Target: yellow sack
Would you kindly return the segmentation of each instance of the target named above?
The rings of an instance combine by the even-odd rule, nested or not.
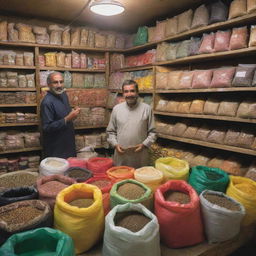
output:
[[[172,157],[164,157],[162,158],[158,158],[155,163],[155,168],[163,172],[164,178],[164,182],[165,182],[171,179],[185,180],[186,181],[188,180],[189,172],[189,165],[187,161],[182,160]]]
[[[243,226],[247,226],[255,222],[256,220],[256,182],[248,178],[237,176],[230,176],[230,182],[226,192],[226,194],[236,200],[243,205],[246,211],[246,214],[243,220],[242,224]]]
[[[94,245],[96,244],[101,237],[103,233],[104,225],[104,216],[101,190],[97,187],[93,185],[81,183],[77,183],[70,186],[61,191],[57,196],[54,211],[54,228],[60,230],[69,235],[73,239],[75,246],[76,253],[81,253],[90,249]],[[76,206],[73,206],[68,203],[76,199],[80,199],[83,198],[92,198],[94,201],[89,207],[85,208],[80,208]]]
[[[151,166],[144,166],[146,167],[142,167],[135,170],[134,175],[135,180],[136,180],[144,184],[150,188],[151,188],[152,192],[156,192],[154,191],[161,185],[163,178],[163,173],[160,171]]]

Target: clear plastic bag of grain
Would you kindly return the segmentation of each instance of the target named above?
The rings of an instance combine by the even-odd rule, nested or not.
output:
[[[114,49],[115,47],[116,35],[113,33],[108,33],[106,36],[106,45],[105,47],[110,49]]]
[[[61,45],[62,41],[61,43],[62,31],[63,30],[52,30],[50,33],[50,44],[53,45]]]
[[[94,74],[85,74],[84,77],[84,87],[87,88],[94,88]]]
[[[24,64],[24,57],[22,53],[17,53],[15,57],[15,65],[19,66],[23,66]]]
[[[172,135],[180,137],[184,136],[183,135],[183,134],[187,128],[189,126],[185,123],[179,122],[177,122],[174,126],[172,133]]]
[[[253,100],[246,100],[242,102],[241,102],[238,108],[237,113],[237,117],[242,118],[256,118],[256,102]]]
[[[180,79],[179,86],[180,89],[186,89],[191,88],[193,77],[194,72],[192,71],[183,71],[183,72]]]
[[[167,47],[165,51],[166,59],[167,60],[172,60],[176,59],[176,56],[177,50],[179,47],[180,43],[170,43]]]
[[[207,26],[209,22],[209,13],[208,9],[205,4],[203,4],[199,6],[194,12],[192,23],[191,27],[192,29],[204,26]]]
[[[44,54],[45,58],[45,65],[48,67],[56,67],[56,52],[49,52]]]
[[[63,30],[62,35],[62,45],[65,46],[70,46],[71,42],[71,38],[70,29],[71,28],[67,27]]]
[[[222,164],[224,160],[225,159],[221,156],[217,156],[213,158],[208,161],[207,164],[208,167],[219,168],[220,168],[220,167]]]
[[[44,67],[45,65],[45,56],[41,54],[39,54],[38,57],[38,63],[40,67]]]
[[[0,21],[0,41],[7,41],[8,39],[7,34],[8,36],[7,31],[7,21]]]
[[[34,54],[31,52],[24,52],[24,65],[27,66],[34,66]]]
[[[237,145],[236,142],[237,141],[240,134],[240,131],[236,129],[231,128],[227,130],[226,135],[224,140],[224,144],[227,145],[235,146]]]
[[[254,181],[256,181],[256,163],[254,160],[250,165],[247,172],[246,171],[245,177],[252,179]]]
[[[166,111],[167,103],[168,105],[168,100],[160,99],[156,102],[156,110],[159,111]]]
[[[180,101],[180,102],[178,106],[177,112],[180,113],[189,113],[189,110],[192,102],[191,99],[187,98],[188,99],[184,98]]]
[[[154,42],[155,39],[154,38],[156,27],[154,26],[152,27],[148,27],[148,42]]]
[[[236,72],[232,82],[232,85],[236,87],[244,87],[251,86],[254,74],[256,68],[255,64],[241,64],[236,68]]]
[[[181,41],[178,45],[176,54],[176,58],[183,58],[189,56],[189,50],[190,40],[185,40]]]
[[[246,26],[242,27],[236,28],[234,28],[232,30],[231,38],[230,39],[229,50],[234,50],[238,49],[245,48],[248,46],[248,30]]]
[[[174,71],[168,72],[168,78],[167,89],[179,89],[179,87],[180,79],[183,73],[183,70],[177,70],[179,71]]]
[[[215,37],[215,33],[211,32],[213,33],[205,34],[203,34],[203,35],[200,47],[198,52],[199,54],[212,53],[214,52],[214,45]]]
[[[247,0],[247,11],[248,13],[252,13],[256,11],[256,0]]]
[[[231,36],[231,30],[219,31],[219,30],[215,33],[214,50],[216,52],[228,51],[229,49],[230,40]]]
[[[178,112],[178,108],[180,103],[180,100],[176,99],[171,99],[170,101],[169,99],[167,106],[166,105],[166,110],[167,112],[171,112],[175,113]]]
[[[13,51],[3,51],[2,56],[3,54],[3,64],[6,65],[15,65],[15,63],[16,53]]]
[[[250,30],[250,34],[249,47],[256,46],[256,26],[254,25],[252,25]]]
[[[210,87],[211,79],[212,81],[213,70],[195,70],[194,73],[192,84],[191,88],[208,88]]]
[[[50,37],[48,33],[44,34],[40,34],[36,35],[36,43],[41,44],[49,44],[50,42]]]
[[[27,132],[25,133],[24,134],[24,142],[25,142],[24,146],[27,148],[39,147],[40,145],[40,133],[35,132],[31,133]]]
[[[158,21],[157,20],[156,25],[154,36],[154,40],[152,41],[157,41],[161,40],[165,38],[165,32],[166,28],[167,20],[163,21],[160,22]]]
[[[80,46],[88,46],[88,42],[89,30],[85,28],[81,28],[80,39]]]
[[[237,17],[245,15],[247,12],[247,0],[234,0],[230,3],[229,14],[228,19],[232,19]]]
[[[242,129],[236,143],[238,147],[247,148],[251,148],[252,145],[254,141],[255,136],[255,132],[249,129],[245,129],[247,128],[243,129]]]
[[[125,45],[125,35],[121,34],[119,35],[117,35],[116,38],[116,43],[115,48],[120,49],[124,49]]]
[[[205,103],[205,99],[194,99],[191,103],[189,111],[189,113],[196,114],[203,114],[204,107]]]
[[[18,75],[18,87],[23,88],[27,87],[27,80],[25,75]]]
[[[107,40],[106,34],[105,34],[98,32],[96,33],[95,34],[95,47],[98,48],[106,48],[106,38]]]
[[[59,67],[64,67],[65,65],[65,53],[63,52],[60,52],[56,53],[56,66]]]
[[[73,71],[72,76],[72,87],[77,88],[83,88],[84,86],[84,80],[85,74],[79,73],[74,73]]]
[[[221,164],[220,168],[221,169],[232,175],[240,176],[244,176],[245,173],[238,158],[232,156],[222,162],[222,166]]]
[[[188,126],[183,135],[184,138],[188,138],[193,139],[195,135],[196,134],[199,127],[195,124],[196,125],[192,125]]]
[[[212,143],[223,144],[226,133],[226,129],[224,128],[222,128],[211,130],[207,138],[207,141]]]
[[[175,16],[173,17],[169,19],[168,18],[166,23],[165,30],[165,37],[167,37],[172,36],[177,34],[178,24],[178,20],[177,16]]]
[[[91,30],[89,30],[88,33],[88,37],[87,46],[93,48],[95,45],[95,31]]]
[[[220,102],[218,110],[218,115],[221,116],[229,116],[234,117],[236,116],[238,107],[240,102],[239,103],[238,99],[233,99],[235,100],[229,99],[231,100],[224,100]]]
[[[15,23],[8,23],[7,29],[8,33],[8,39],[9,41],[18,42],[19,40],[19,34],[17,29],[16,31],[15,27],[14,29]]]
[[[187,31],[191,28],[192,19],[193,17],[193,11],[190,9],[182,13],[177,16],[178,20],[178,24],[177,33],[181,33]]]
[[[201,43],[201,38],[197,37],[191,37],[189,46],[188,50],[188,54],[189,56],[193,56],[199,54],[199,51]]]
[[[35,36],[32,31],[32,27],[30,25],[19,23],[17,23],[16,26],[17,30],[18,28],[19,34],[19,41],[24,42],[35,43]]]
[[[208,125],[203,125],[201,128],[200,126],[196,133],[194,138],[197,140],[207,141],[208,135],[209,135],[211,131]]]
[[[169,44],[165,42],[163,42],[157,45],[156,54],[156,61],[160,62],[163,61],[167,60],[167,50],[169,46]]]
[[[106,83],[105,74],[95,74],[94,77],[94,88],[102,88],[106,87]]]
[[[228,10],[229,12],[228,6],[224,3],[221,1],[219,0],[215,2],[212,2],[208,5],[210,13],[209,24],[215,23],[218,22],[226,21],[228,16]]]
[[[33,29],[33,33],[38,35],[42,35],[47,33],[47,28],[45,27],[37,26],[33,26],[32,29]]]
[[[72,68],[80,68],[80,54],[76,53],[78,52],[72,51]]]
[[[71,31],[71,38],[70,45],[73,46],[79,46],[80,42],[80,28],[79,28],[75,27],[77,28],[72,28]]]
[[[236,69],[235,67],[225,67],[221,68],[213,70],[213,75],[210,86],[212,88],[221,88],[230,87],[232,86],[232,82]]]
[[[72,54],[69,53],[65,55],[65,63],[64,67],[67,68],[71,68],[72,60]]]

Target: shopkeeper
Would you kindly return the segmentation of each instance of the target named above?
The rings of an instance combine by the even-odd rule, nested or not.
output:
[[[125,102],[116,105],[113,109],[107,129],[108,141],[115,149],[114,158],[114,164],[117,166],[124,165],[136,168],[149,165],[149,154],[148,149],[152,143],[154,143],[156,139],[153,114],[150,106],[138,100],[138,84],[132,80],[125,80],[122,86],[123,97],[125,98]]]
[[[43,134],[43,147],[44,157],[56,157],[65,158],[72,157],[76,156],[75,139],[75,134],[72,120],[73,121],[78,115],[80,111],[80,107],[77,107],[72,110],[69,104],[68,98],[65,92],[63,75],[58,72],[53,72],[47,77],[47,82],[49,89],[41,104],[41,115]]]

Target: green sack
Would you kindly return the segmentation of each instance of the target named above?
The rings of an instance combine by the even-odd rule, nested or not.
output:
[[[135,46],[137,46],[145,44],[148,42],[148,28],[145,26],[141,26],[143,27],[139,27],[134,39],[133,44]]]
[[[229,182],[229,178],[228,174],[224,171],[218,168],[214,168],[203,166],[196,166],[192,168],[191,173],[189,177],[189,183],[197,192],[199,194],[204,190],[209,189],[207,190],[212,190],[221,192],[225,193],[226,191],[227,186]]]
[[[58,230],[53,229],[49,228],[40,228],[36,229],[18,233],[13,235],[4,243],[0,249],[0,255],[11,256],[46,256],[44,255],[51,256],[75,256],[75,253],[73,241],[68,235]]]
[[[153,201],[152,192],[150,188],[142,183],[138,181],[131,179],[125,179],[114,184],[111,189],[110,194],[110,202],[111,208],[119,204],[134,203],[140,203],[144,205],[146,207],[151,210],[153,206]],[[127,183],[132,183],[137,185],[141,187],[145,190],[145,193],[139,198],[132,200],[130,200],[118,194],[118,188],[122,185]]]

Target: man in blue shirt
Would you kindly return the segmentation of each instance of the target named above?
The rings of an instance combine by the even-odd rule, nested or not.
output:
[[[72,157],[76,156],[75,141],[75,134],[72,120],[73,121],[78,115],[80,111],[80,107],[76,107],[72,110],[69,104],[68,98],[65,92],[63,75],[58,72],[53,72],[48,76],[47,81],[48,86],[49,90],[41,103],[41,115],[43,135],[43,145],[44,157],[56,157],[65,158]]]

